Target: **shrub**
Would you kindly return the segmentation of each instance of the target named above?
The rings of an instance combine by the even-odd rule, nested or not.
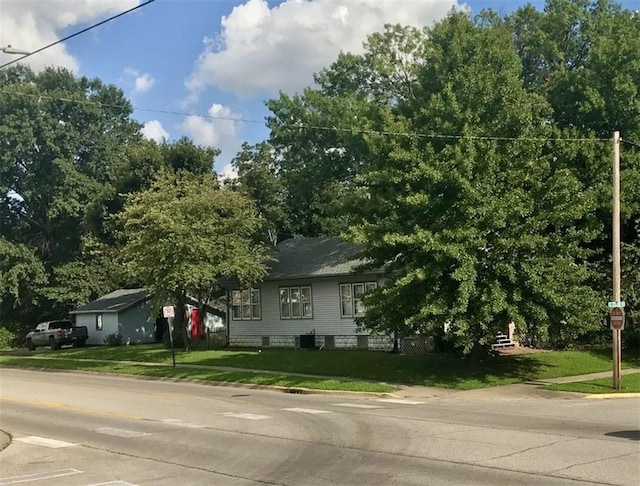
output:
[[[0,327],[0,349],[11,349],[16,347],[19,345],[18,340],[18,335],[15,333],[9,330],[4,327]]]
[[[114,347],[122,345],[122,336],[119,334],[114,333],[107,335],[104,340],[104,342],[106,345]]]

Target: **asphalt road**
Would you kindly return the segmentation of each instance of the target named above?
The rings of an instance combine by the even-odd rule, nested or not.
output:
[[[512,397],[457,393],[419,400],[387,399],[349,394],[292,395],[268,390],[133,379],[104,375],[0,369],[0,429],[12,435],[12,443],[0,453],[0,486],[14,484],[43,486],[152,485],[395,485],[545,485],[608,484],[637,486],[640,482],[640,399],[594,400],[579,398]]]

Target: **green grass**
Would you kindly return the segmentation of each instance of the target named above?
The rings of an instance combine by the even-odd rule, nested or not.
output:
[[[435,354],[424,356],[402,355],[380,352],[345,351],[339,350],[308,351],[289,349],[267,349],[261,350],[226,349],[184,352],[177,352],[176,359],[182,370],[188,365],[237,368],[249,370],[266,370],[285,375],[299,373],[332,378],[321,382],[365,381],[441,387],[464,390],[536,380],[606,371],[611,369],[611,352],[607,350],[541,352],[514,356],[487,357],[475,360],[452,354]],[[99,347],[60,350],[54,353],[46,350],[31,353],[16,351],[9,353],[0,353],[0,365],[7,363],[6,358],[22,356],[42,356],[65,362],[62,358],[80,359],[119,360],[171,365],[171,352],[160,345],[139,345],[141,346]],[[628,352],[623,354],[624,358],[623,367],[640,367],[638,355],[632,356]],[[65,368],[82,369],[90,363],[73,362]],[[221,375],[225,381],[232,381],[228,375],[233,370],[217,370],[227,374]],[[189,369],[188,374],[195,375],[203,370]],[[309,378],[295,377],[295,381]],[[161,373],[157,370],[144,373]],[[12,366],[18,364],[12,360]]]
[[[561,384],[548,385],[543,388],[547,390],[572,392],[590,394],[623,393],[640,393],[640,372],[621,376],[621,390],[617,391],[612,388],[612,377],[586,381]]]
[[[155,366],[84,361],[80,362],[59,357],[36,358],[24,357],[0,356],[0,365],[7,367],[26,368],[43,370],[74,371],[85,371],[120,374],[158,378],[197,380],[227,383],[239,383],[251,385],[264,385],[291,388],[299,388],[342,391],[353,391],[377,393],[386,393],[395,391],[397,387],[385,384],[348,380],[341,380],[294,376],[283,374],[271,374],[235,371],[224,371],[195,368],[183,365],[175,368],[169,365]]]

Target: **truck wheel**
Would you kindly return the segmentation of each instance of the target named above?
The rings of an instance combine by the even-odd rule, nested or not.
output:
[[[50,349],[54,351],[58,349],[58,346],[53,337],[50,337],[49,339],[49,343]]]
[[[27,339],[26,342],[26,346],[27,350],[32,351],[36,350],[35,349],[35,348],[34,344],[33,344],[31,339]]]
[[[86,340],[84,339],[80,339],[75,342],[75,347],[84,347],[86,343]]]

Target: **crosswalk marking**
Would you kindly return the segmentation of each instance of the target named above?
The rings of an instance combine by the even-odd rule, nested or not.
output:
[[[232,418],[235,418],[251,420],[263,420],[271,418],[271,417],[264,415],[248,413],[242,413],[228,412],[223,414],[224,416]]]
[[[106,427],[101,427],[93,430],[96,432],[102,434],[120,437],[125,438],[133,438],[147,436],[152,434],[144,432],[133,431],[129,430],[116,428]]]
[[[378,409],[383,408],[383,407],[375,405],[370,405],[354,403],[337,403],[332,405],[337,406],[354,408],[365,409]]]
[[[281,410],[288,411],[301,413],[314,414],[327,414],[332,413],[331,411],[314,409],[300,408],[285,408]]]
[[[416,405],[425,403],[426,402],[412,400],[402,399],[385,398],[383,399],[377,399],[378,402],[385,403],[403,404],[410,405]]]
[[[9,485],[50,479],[78,474],[84,472],[76,469],[69,468],[69,469],[56,470],[42,473],[35,473],[17,476],[8,477],[4,478],[0,478],[0,485],[4,486]]]
[[[13,440],[33,445],[37,445],[52,448],[61,448],[75,446],[76,444],[72,443],[43,437],[33,436],[26,436],[28,437],[17,438]]]
[[[179,419],[164,419],[160,422],[178,427],[189,428],[202,428],[205,426],[196,424],[185,422]]]

